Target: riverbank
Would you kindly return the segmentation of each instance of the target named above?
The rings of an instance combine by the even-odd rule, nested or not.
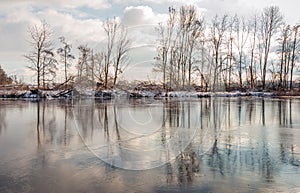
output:
[[[90,90],[78,91],[74,89],[66,90],[38,90],[0,90],[0,98],[33,98],[31,99],[40,98],[52,99],[59,98],[98,98],[102,99],[125,98],[162,98],[196,98],[219,97],[295,97],[300,96],[300,91],[297,90],[293,91],[271,91],[259,92],[255,91],[243,92],[238,91],[230,92],[201,92],[191,91],[193,92],[185,91],[172,91],[168,92],[140,90],[122,90],[118,89],[114,90],[104,90],[98,91]]]

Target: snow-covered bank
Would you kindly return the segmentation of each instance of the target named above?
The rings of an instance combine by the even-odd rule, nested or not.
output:
[[[39,90],[9,90],[5,91],[1,90],[0,93],[0,98],[33,98],[31,99],[38,98],[46,98],[50,99],[55,98],[70,98],[74,97],[77,93],[76,93],[72,90],[57,90],[53,91],[45,90],[37,91]]]
[[[277,93],[269,92],[199,92],[177,91],[168,92],[148,91],[126,90],[104,90],[102,91],[86,90],[78,92],[77,90],[58,90],[52,91],[54,90],[47,91],[43,90],[39,91],[36,90],[24,91],[8,90],[10,91],[0,91],[0,98],[39,98],[37,97],[50,99],[59,98],[78,98],[78,97],[102,99],[125,98],[141,98],[145,97],[150,98],[195,98],[218,97],[268,97],[285,96],[284,93],[281,95]]]
[[[277,96],[277,94],[270,92],[199,92],[177,91],[168,92],[148,91],[142,91],[130,90],[126,91],[122,90],[103,90],[105,91],[101,91],[95,92],[95,98],[102,98],[106,99],[115,98],[165,98],[197,98],[218,97],[252,97],[250,96],[257,97],[270,97]],[[82,94],[82,96],[91,96],[87,94],[86,94]]]
[[[249,96],[264,97],[268,97],[275,96],[275,94],[270,92],[193,92],[179,91],[177,92],[172,92],[162,93],[161,97],[177,97],[181,98],[188,97],[198,98],[213,97],[244,97]]]

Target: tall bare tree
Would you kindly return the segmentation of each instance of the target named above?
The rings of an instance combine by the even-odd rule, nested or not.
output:
[[[234,51],[233,53],[234,38],[234,34],[235,20],[236,16],[234,17],[230,17],[230,19],[228,19],[228,21],[226,33],[226,37],[225,41],[227,52],[227,56],[222,60],[226,61],[226,65],[223,68],[223,72],[222,72],[225,89],[226,90],[230,89],[231,85],[233,72],[233,68],[235,60]]]
[[[257,14],[254,14],[253,18],[249,21],[249,27],[251,35],[250,38],[250,43],[249,41],[250,47],[250,64],[249,68],[250,74],[250,85],[252,89],[253,89],[255,85],[256,75],[255,55],[255,51],[257,46],[257,38],[258,22],[258,18]]]
[[[82,83],[83,80],[87,81],[89,76],[89,66],[88,61],[90,53],[90,47],[89,49],[87,45],[80,45],[78,48],[79,52],[80,50],[80,55],[79,55],[77,67],[78,75],[77,75],[79,83]]]
[[[217,14],[213,19],[212,21],[212,25],[210,29],[210,40],[212,44],[213,51],[214,65],[213,81],[212,90],[214,91],[216,86],[219,74],[222,70],[222,60],[220,60],[221,56],[221,48],[224,38],[225,33],[227,29],[228,23],[228,15],[224,15],[220,18]]]
[[[190,6],[185,8],[186,16],[187,17],[186,21],[187,41],[187,56],[188,76],[188,89],[190,89],[191,85],[191,83],[192,71],[195,59],[195,54],[197,43],[201,42],[202,41],[203,42],[205,26],[204,22],[204,18],[200,16],[198,16],[196,9],[194,6]]]
[[[263,50],[264,54],[263,58],[262,75],[262,86],[264,90],[266,86],[266,79],[267,67],[270,49],[271,47],[271,41],[273,36],[277,31],[279,27],[282,23],[283,21],[283,17],[278,6],[272,6],[264,8],[261,18],[261,24],[260,28],[261,35],[263,42]]]
[[[244,17],[238,17],[236,14],[234,21],[235,40],[235,44],[238,51],[238,70],[239,84],[241,88],[243,83],[242,74],[244,54],[244,48],[247,42],[248,37],[249,33],[249,26],[247,25],[245,20]]]
[[[291,58],[292,57],[291,63],[290,80],[290,89],[292,89],[293,85],[293,77],[294,69],[296,62],[297,58],[298,60],[299,50],[300,52],[299,43],[299,29],[300,25],[298,24],[293,27],[293,33],[294,31],[293,35],[292,50],[292,54]]]
[[[284,25],[281,31],[280,37],[279,39],[278,37],[280,49],[279,47],[280,60],[279,79],[279,86],[282,87],[287,87],[287,79],[289,66],[291,41],[291,35],[292,31],[291,30],[290,25]]]
[[[128,64],[128,55],[130,48],[130,41],[127,35],[127,29],[119,23],[115,17],[112,19],[108,19],[104,22],[103,27],[106,34],[106,48],[104,52],[104,63],[103,67],[104,77],[104,88],[108,88],[108,83],[110,70],[112,67],[112,82],[113,86],[116,85],[119,75],[124,71]]]
[[[130,47],[130,40],[129,40],[127,35],[127,31],[124,27],[120,26],[119,25],[118,35],[116,45],[114,65],[114,72],[113,85],[115,86],[117,82],[119,75],[124,71],[128,64],[128,54]]]
[[[166,82],[169,81],[169,86],[172,86],[174,70],[173,65],[174,67],[174,59],[173,55],[175,46],[173,45],[172,41],[174,41],[174,37],[173,39],[175,29],[177,12],[176,12],[175,8],[171,7],[169,7],[169,16],[166,27],[163,23],[159,23],[157,29],[159,36],[159,45],[157,49],[157,51],[158,55],[154,58],[156,59],[155,71],[162,71],[163,75],[163,88],[166,89]]]
[[[107,43],[104,59],[104,87],[107,88],[108,86],[109,73],[109,69],[113,62],[112,63],[113,57],[113,50],[115,43],[116,36],[118,24],[116,18],[112,18],[114,19],[108,19],[104,22],[103,27],[106,33]]]
[[[158,55],[155,58],[157,62],[154,69],[163,73],[163,84],[165,90],[166,81],[169,81],[169,86],[175,85],[177,89],[186,89],[186,85],[190,90],[192,79],[192,75],[195,65],[195,54],[197,46],[204,35],[204,30],[205,26],[203,17],[200,17],[195,7],[193,6],[181,6],[179,13],[172,7],[169,8],[169,18],[166,25],[160,23],[158,27],[159,37]]]
[[[52,33],[48,24],[44,21],[39,25],[34,25],[30,27],[29,28],[28,32],[30,37],[29,43],[32,49],[28,54],[24,55],[24,56],[31,64],[28,68],[33,71],[36,72],[37,82],[37,86],[39,90],[40,87],[41,79],[43,67],[43,61],[42,63],[43,58],[43,54],[47,53],[48,51],[52,51],[52,44],[51,39]]]
[[[62,47],[58,48],[57,53],[59,54],[60,58],[60,62],[62,62],[64,66],[65,83],[69,82],[68,81],[68,66],[69,68],[72,62],[75,58],[75,57],[71,52],[72,48],[71,44],[70,44],[66,41],[65,37],[60,37],[59,39],[62,45]]]

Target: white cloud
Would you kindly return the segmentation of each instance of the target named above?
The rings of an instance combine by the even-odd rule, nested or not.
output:
[[[19,41],[23,40],[24,41],[27,37],[27,28],[32,25],[39,24],[41,20],[45,20],[53,29],[55,33],[53,38],[57,38],[60,36],[64,36],[72,42],[85,44],[86,43],[93,43],[98,42],[103,40],[104,32],[102,28],[102,22],[98,19],[80,19],[76,18],[70,14],[66,13],[59,12],[53,9],[50,9],[34,13],[27,10],[21,10],[18,12],[14,12],[7,14],[5,18],[0,21],[0,25],[2,29],[0,32],[6,31],[0,39],[2,39],[7,43],[8,47],[12,47],[13,49],[17,49],[20,43]],[[11,33],[7,32],[8,29]]]
[[[64,9],[73,9],[82,7],[86,7],[94,9],[105,9],[111,7],[111,4],[106,0],[55,0],[37,0],[39,1],[33,0],[1,0],[0,5],[0,10],[9,10],[13,8],[26,7],[48,7]]]
[[[248,11],[253,11],[261,10],[265,7],[273,5],[279,6],[280,9],[284,16],[286,21],[291,24],[293,25],[298,22],[300,21],[300,12],[299,14],[300,1],[296,0],[289,0],[285,1],[277,0],[263,0],[265,1],[257,0],[250,0],[252,1],[244,0],[239,0],[239,3],[244,7],[248,9]]]
[[[153,44],[157,43],[156,42],[157,36],[157,32],[155,31],[155,27],[157,27],[159,22],[162,22],[167,20],[168,16],[167,14],[163,14],[155,13],[150,6],[130,6],[126,7],[124,11],[124,15],[122,20],[122,24],[128,27],[128,34],[130,39],[132,39],[132,46],[136,50],[137,50],[141,47],[143,47],[146,54],[147,55],[152,54],[146,59],[150,58],[154,57],[152,49],[153,49]],[[135,59],[137,58],[136,56]]]
[[[158,23],[167,19],[167,14],[161,14],[153,12],[152,8],[148,6],[130,6],[125,8],[124,13],[123,20],[122,20],[124,25],[128,26],[145,25],[157,25]]]
[[[160,14],[153,11],[151,7],[147,6],[130,6],[125,8],[123,17],[122,22],[125,26],[127,26],[129,38],[132,40],[132,49],[131,53],[132,57],[132,63],[140,62],[144,60],[150,60],[154,58],[155,54],[153,50],[157,39],[157,33],[155,29],[158,25],[159,21],[160,22],[166,21],[168,18],[168,14]]]
[[[75,18],[71,15],[66,13],[62,13],[55,10],[49,10],[40,14],[39,14],[41,18],[45,19],[54,29],[58,36],[64,36],[68,39],[73,42],[90,43],[98,42],[103,40],[104,32],[102,28],[102,21],[98,19],[79,19]]]
[[[62,7],[70,8],[87,7],[95,9],[105,9],[110,7],[111,5],[105,0],[90,0],[86,1],[78,0],[68,0],[60,1],[62,0],[57,0],[57,2],[61,3]],[[45,2],[50,2],[46,0]]]
[[[135,3],[152,4],[166,5],[166,7],[170,6],[171,5],[176,5],[191,4],[195,4],[200,2],[204,0],[143,0],[143,2],[140,0],[113,0],[113,3],[116,3],[121,4],[119,3],[127,4],[131,3],[131,4]]]
[[[252,1],[246,0],[203,0],[196,5],[207,10],[207,18],[212,18],[216,14],[220,15],[225,13],[233,15],[236,14],[242,15],[247,17],[257,13],[261,12],[263,8],[274,5],[279,6],[282,13],[285,17],[287,22],[293,24],[300,20],[300,15],[298,9],[300,5],[300,1],[296,0],[290,0],[286,1],[278,0],[250,0]]]

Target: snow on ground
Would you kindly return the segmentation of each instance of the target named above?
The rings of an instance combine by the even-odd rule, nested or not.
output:
[[[116,98],[124,98],[129,97],[127,98],[158,97],[183,98],[193,98],[216,97],[240,97],[247,96],[264,97],[268,97],[275,96],[275,94],[270,92],[238,92],[240,91],[234,92],[200,92],[178,91],[164,92],[152,91],[140,90],[142,91],[130,90],[109,90],[97,91],[86,89],[79,92],[75,90],[48,90],[46,91],[42,90],[38,92],[35,90],[31,90],[20,91],[14,90],[0,91],[0,98],[37,98],[39,92],[39,96],[43,98],[53,99],[54,98],[70,98],[80,96],[90,98],[103,98],[107,99]]]
[[[171,97],[177,97],[181,98],[188,97],[194,97],[198,98],[209,97],[235,97],[252,96],[263,97],[270,96],[274,96],[274,94],[269,92],[190,92],[182,91],[178,91],[176,92],[172,92],[162,93],[162,96]]]

